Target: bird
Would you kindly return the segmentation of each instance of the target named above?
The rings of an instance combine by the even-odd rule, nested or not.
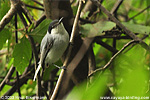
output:
[[[49,25],[46,35],[44,36],[41,42],[40,49],[40,61],[39,61],[37,69],[36,69],[33,81],[35,81],[36,78],[38,73],[41,70],[39,69],[45,65],[43,64],[49,64],[49,65],[53,64],[57,61],[58,61],[60,57],[62,57],[63,54],[67,48],[67,47],[69,43],[69,35],[64,26],[62,20],[65,18],[61,17],[63,18],[53,20]]]

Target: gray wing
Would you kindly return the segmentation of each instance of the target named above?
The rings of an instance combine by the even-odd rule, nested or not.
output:
[[[47,33],[42,40],[40,49],[41,53],[40,59],[40,63],[43,64],[45,60],[48,53],[52,47],[53,45],[54,40],[52,36],[52,35]]]
[[[35,80],[35,79],[41,67],[45,67],[43,65],[47,55],[50,49],[52,48],[54,40],[52,36],[52,35],[47,33],[42,40],[41,43],[40,51],[41,53],[39,64],[35,73],[34,78],[34,82]]]

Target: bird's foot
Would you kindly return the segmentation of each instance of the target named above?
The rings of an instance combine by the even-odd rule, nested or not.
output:
[[[66,67],[65,66],[61,66],[61,67],[55,64],[53,64],[54,66],[60,69],[64,69],[65,71]]]

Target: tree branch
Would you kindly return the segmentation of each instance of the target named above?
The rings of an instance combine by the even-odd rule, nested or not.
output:
[[[112,21],[116,23],[117,26],[124,30],[126,34],[130,36],[130,37],[136,41],[139,40],[137,41],[141,41],[141,39],[139,38],[132,32],[128,29],[115,18],[110,12],[106,9],[96,0],[90,0],[93,2],[107,15]]]
[[[82,0],[80,0],[77,12],[74,22],[71,35],[70,39],[70,43],[73,44],[74,40],[74,38],[77,26],[79,18],[81,11],[82,4]],[[61,84],[65,70],[66,69],[62,69],[61,73],[60,74],[56,85],[53,93],[50,100],[55,100],[57,94]],[[63,64],[63,66],[66,66],[67,68],[67,63],[69,62],[70,54],[71,56],[72,47],[70,44],[69,49],[66,58]]]
[[[147,7],[135,15],[128,19],[128,21],[136,17],[142,13],[146,10],[150,8],[150,6]]]
[[[0,92],[2,90],[4,86],[11,77],[15,70],[15,67],[11,66],[11,67],[8,72],[6,76],[3,80],[0,85]]]
[[[94,42],[95,41],[98,45],[99,44],[113,53],[117,53],[115,52],[119,51],[109,45],[105,43],[99,38],[95,38]]]
[[[18,94],[20,98],[18,99],[21,100],[21,94],[19,85],[20,83],[18,71],[16,71],[17,83],[16,81],[17,85],[16,83],[17,86]]]
[[[26,4],[24,5],[27,7],[28,7],[39,10],[44,11],[44,10],[45,9],[41,8],[34,6]]]
[[[17,0],[13,1],[15,0],[10,0],[11,4],[11,7],[7,14],[4,16],[0,22],[0,33],[5,26],[6,25],[9,23],[12,18],[16,13],[19,5],[20,4],[20,0]]]
[[[113,55],[106,65],[101,68],[99,68],[94,71],[90,74],[87,76],[90,77],[97,72],[108,68],[108,67],[120,53],[121,53],[129,46],[133,43],[138,43],[140,41],[131,40],[131,41],[124,45],[121,49],[122,50],[120,50],[115,54]]]
[[[36,0],[31,0],[34,2],[38,4],[43,7],[43,4]]]
[[[115,14],[124,0],[117,0],[117,1],[110,12],[111,14]]]
[[[20,82],[18,87],[20,87],[25,83],[28,81],[28,77],[31,76],[33,76],[32,72],[27,72],[29,73],[25,73],[27,74],[20,77],[19,78]],[[16,86],[17,82],[16,84],[17,81],[15,79],[14,85],[10,88],[12,89],[10,89],[3,95],[4,97],[7,96],[11,96],[17,89],[17,84]]]

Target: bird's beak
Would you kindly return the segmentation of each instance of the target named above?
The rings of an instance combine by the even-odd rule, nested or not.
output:
[[[61,17],[59,20],[58,24],[60,24],[64,18],[65,17]]]

